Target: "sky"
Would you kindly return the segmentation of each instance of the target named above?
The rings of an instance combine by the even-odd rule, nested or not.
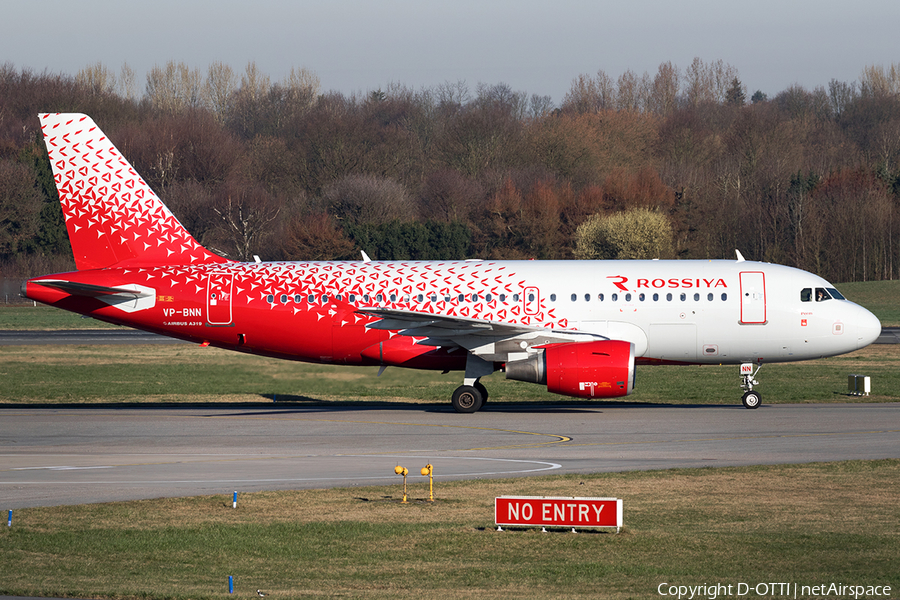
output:
[[[759,89],[771,97],[797,83],[810,90],[833,80],[856,82],[865,66],[900,64],[900,3],[896,0],[756,0],[740,3],[727,0],[462,0],[438,2],[433,0],[144,0],[3,0],[0,4],[0,63],[10,63],[17,69],[72,75],[99,61],[116,73],[126,62],[137,74],[138,88],[143,91],[148,70],[174,60],[205,72],[212,61],[224,62],[240,73],[251,60],[275,82],[284,79],[294,67],[304,67],[318,74],[324,92],[365,93],[397,83],[415,89],[462,81],[474,92],[478,84],[506,84],[516,91],[550,97],[558,106],[576,77],[602,70],[616,80],[625,70],[655,75],[660,64],[670,61],[684,72],[696,56],[708,64],[720,59],[735,68],[750,95]]]

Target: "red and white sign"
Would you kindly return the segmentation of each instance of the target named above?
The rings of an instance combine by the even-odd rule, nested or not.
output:
[[[606,498],[504,496],[495,498],[495,521],[498,526],[542,526],[583,528],[612,527],[621,528],[623,523],[623,499]]]

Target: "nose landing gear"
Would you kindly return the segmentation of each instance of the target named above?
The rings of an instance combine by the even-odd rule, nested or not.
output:
[[[741,375],[742,379],[741,388],[747,390],[742,397],[742,402],[745,407],[749,409],[757,409],[761,402],[761,395],[757,392],[753,390],[753,386],[759,384],[755,377],[762,365],[757,366],[755,370],[753,363],[743,363],[741,366]]]

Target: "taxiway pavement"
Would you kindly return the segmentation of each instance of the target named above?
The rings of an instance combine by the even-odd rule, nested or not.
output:
[[[800,404],[766,405],[752,411],[739,406],[670,406],[608,403],[578,406],[490,404],[478,414],[457,414],[448,407],[348,408],[282,406],[186,408],[112,408],[108,407],[0,408],[0,509],[266,490],[301,489],[400,483],[392,469],[400,463],[416,475],[427,462],[434,464],[435,480],[520,477],[523,494],[529,491],[528,475],[583,473],[691,467],[793,463],[855,459],[900,458],[900,404]]]

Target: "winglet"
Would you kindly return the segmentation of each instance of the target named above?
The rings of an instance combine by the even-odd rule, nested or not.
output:
[[[84,270],[108,267],[120,263],[136,265],[176,265],[229,262],[224,258],[209,252],[196,241],[91,119],[83,114],[45,114],[39,114],[42,129],[62,207],[77,269]]]

